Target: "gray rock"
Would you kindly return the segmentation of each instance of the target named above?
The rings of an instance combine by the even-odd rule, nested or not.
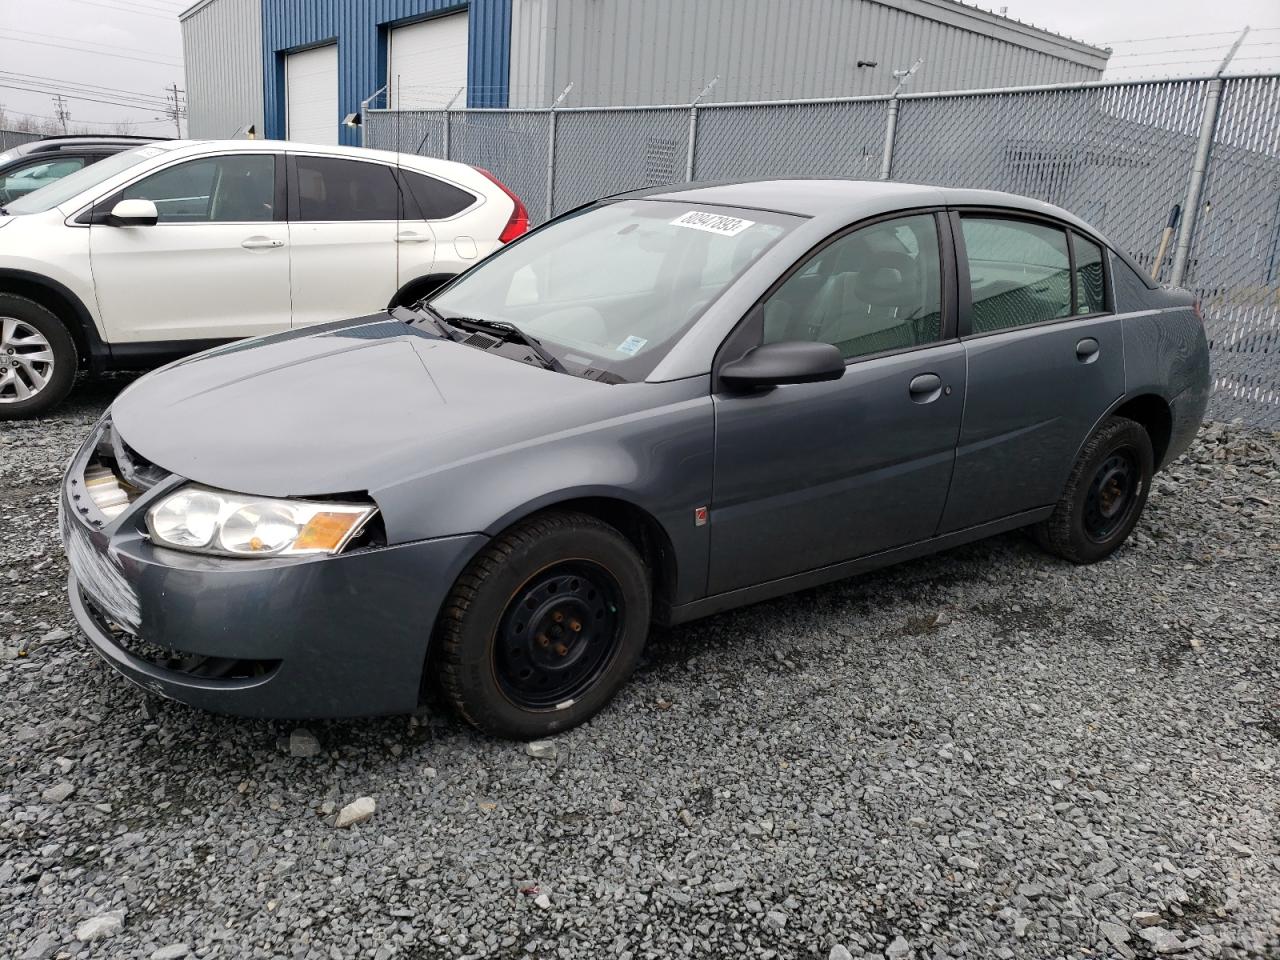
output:
[[[837,944],[832,947],[827,960],[853,960],[853,955],[843,944]]]
[[[555,760],[558,756],[558,750],[554,742],[547,740],[533,741],[526,744],[525,750],[527,755],[533,758]]]
[[[373,797],[362,797],[343,807],[339,812],[334,827],[344,828],[368,821],[374,814],[376,810],[376,803]]]
[[[189,947],[183,943],[174,943],[157,949],[150,954],[149,960],[179,960],[189,955]]]
[[[292,731],[289,738],[288,750],[291,756],[299,758],[310,758],[319,755],[322,751],[321,744],[312,732],[304,728],[297,728]]]
[[[81,923],[75,930],[75,938],[81,942],[92,942],[113,936],[120,932],[123,927],[126,914],[125,909],[119,909],[95,916]]]
[[[909,942],[899,934],[892,942],[887,949],[886,956],[891,960],[903,960],[911,954],[911,948]]]
[[[43,791],[40,795],[44,801],[50,803],[60,803],[64,801],[74,793],[77,787],[69,782],[62,782]]]
[[[543,893],[535,897],[534,904],[542,910],[549,910],[552,905],[550,898],[547,894]]]
[[[49,933],[42,933],[25,950],[18,960],[46,960],[53,955],[58,946],[60,941]]]
[[[1129,941],[1131,937],[1130,931],[1125,927],[1116,923],[1105,921],[1101,921],[1098,925],[1099,931],[1106,940],[1114,946],[1120,945]]]

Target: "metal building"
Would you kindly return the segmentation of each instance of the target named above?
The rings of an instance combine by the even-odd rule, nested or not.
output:
[[[225,136],[252,122],[262,135],[316,142],[359,143],[358,131],[341,123],[365,104],[406,110],[448,107],[546,107],[572,84],[564,105],[599,106],[689,102],[709,85],[706,101],[770,100],[884,94],[897,84],[894,73],[921,61],[908,87],[915,92],[1099,79],[1109,52],[952,0],[425,0],[202,0],[182,14],[191,134],[198,137]]]

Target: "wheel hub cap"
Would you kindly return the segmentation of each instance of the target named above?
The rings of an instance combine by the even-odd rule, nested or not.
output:
[[[54,356],[50,343],[34,326],[16,318],[0,316],[0,404],[11,404],[31,399],[46,387],[54,371]]]
[[[529,709],[552,709],[563,706],[588,690],[608,664],[616,648],[622,621],[618,586],[608,572],[592,563],[574,562],[555,566],[538,574],[515,593],[503,615],[495,641],[494,671],[505,695],[517,705]]]

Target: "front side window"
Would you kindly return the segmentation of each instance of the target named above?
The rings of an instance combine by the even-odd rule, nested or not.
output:
[[[967,257],[971,294],[971,325],[973,333],[986,333],[1070,316],[1072,311],[1072,291],[1066,233],[1061,229],[1024,221],[966,216],[962,220],[963,239]]]
[[[35,162],[0,178],[0,204],[7,203],[57,181],[81,169],[85,164],[85,159],[77,157],[51,159]]]
[[[117,199],[146,199],[155,203],[159,215],[159,223],[264,222],[275,220],[275,157],[265,154],[246,154],[203,158],[182,163],[159,172],[125,188]]]
[[[325,157],[298,156],[296,160],[298,201],[298,217],[301,221],[320,222],[347,221],[396,221],[399,217],[399,191],[393,169],[383,164]]]
[[[1076,314],[1083,315],[1102,313],[1106,310],[1105,295],[1105,282],[1102,249],[1095,243],[1073,233],[1072,240],[1075,265],[1074,277],[1076,301]]]
[[[70,174],[30,194],[5,205],[5,212],[11,216],[42,213],[59,206],[124,172],[135,165],[162,155],[169,148],[145,146],[121,152]]]
[[[765,302],[765,343],[787,340],[813,340],[837,345],[846,359],[938,342],[942,335],[942,301],[939,240],[934,216],[927,213],[884,222],[859,229],[821,249]]]
[[[466,317],[511,323],[542,342],[574,374],[592,371],[626,381],[642,380],[698,320],[708,306],[764,252],[803,220],[786,214],[651,200],[628,200],[599,205],[566,216],[504,248],[475,266],[433,299],[430,306],[448,318]]]

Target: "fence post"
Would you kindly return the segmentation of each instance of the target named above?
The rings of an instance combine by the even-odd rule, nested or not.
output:
[[[688,133],[688,144],[686,168],[686,182],[694,181],[696,158],[696,147],[699,103],[707,95],[720,79],[720,75],[718,73],[702,90],[690,105]]]
[[[884,148],[880,170],[879,180],[889,180],[891,176],[892,165],[899,110],[900,100],[896,95],[889,100],[888,113],[885,134]]]
[[[1202,115],[1198,141],[1183,208],[1170,277],[1171,283],[1176,286],[1182,285],[1186,275],[1191,245],[1200,209],[1204,180],[1209,164],[1219,111],[1224,82],[1221,77],[1215,77],[1209,83]]]
[[[455,102],[466,88],[461,86],[445,107],[443,115],[444,123],[442,149],[443,147],[443,159],[450,160],[451,144],[451,111]]]
[[[549,119],[548,148],[546,174],[546,219],[550,220],[553,216],[554,206],[554,183],[557,117],[556,110],[572,89],[574,84],[570,82],[552,104],[550,108]]]

